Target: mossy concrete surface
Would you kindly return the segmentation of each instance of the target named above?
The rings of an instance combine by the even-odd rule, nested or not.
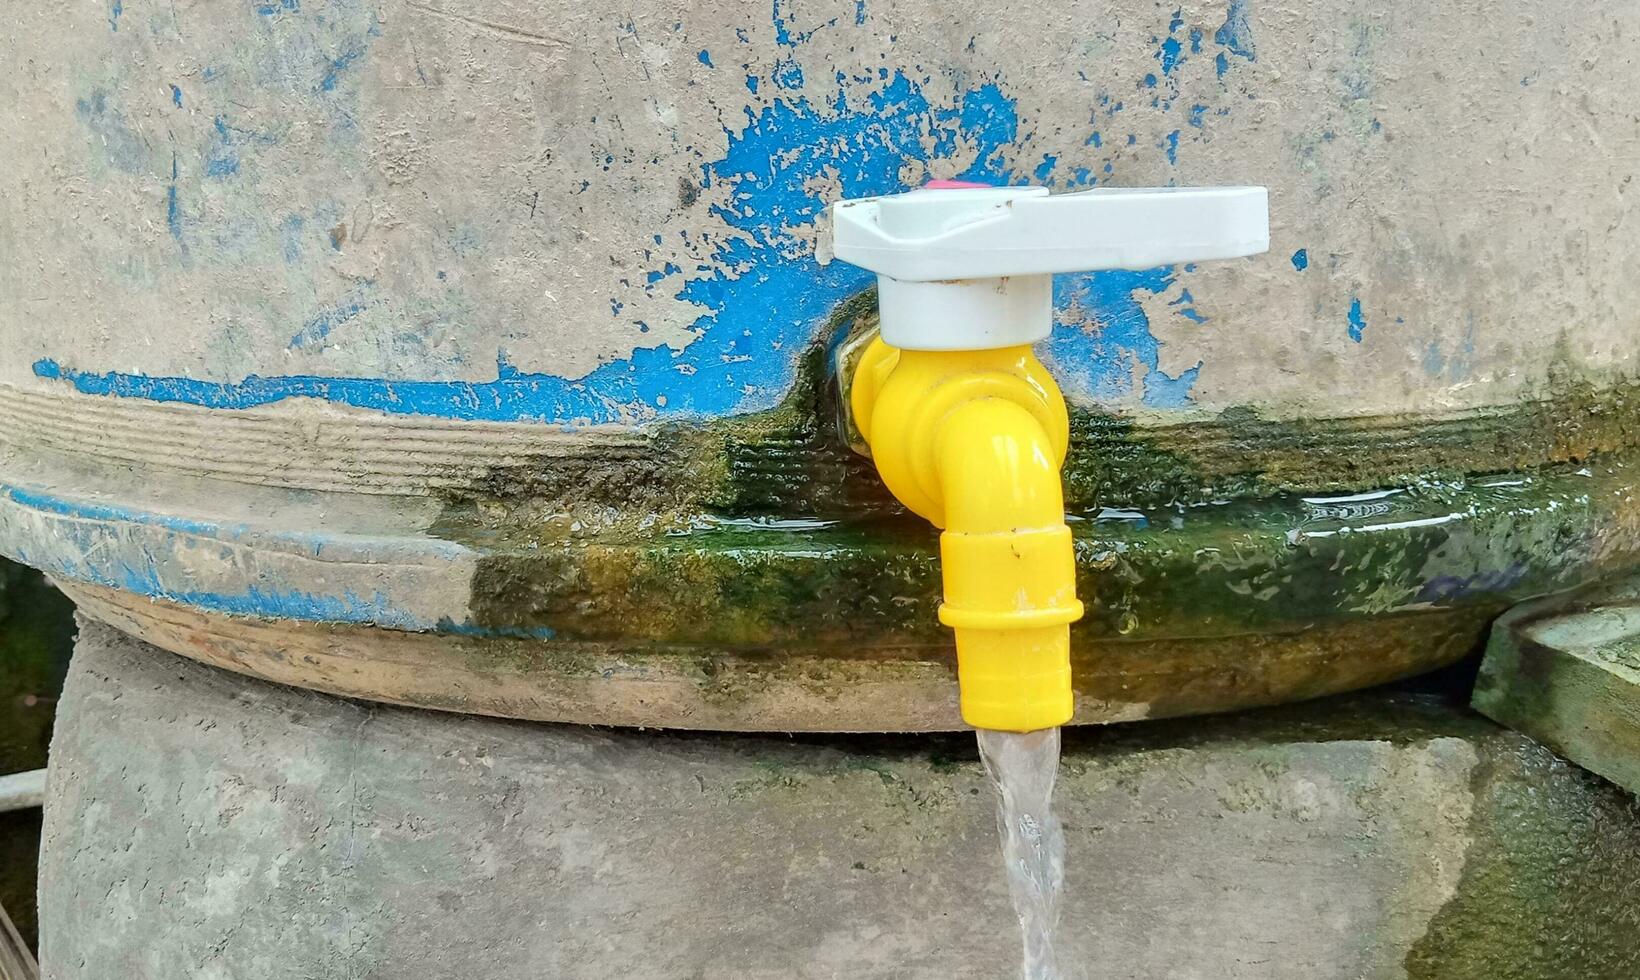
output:
[[[418,976],[692,978],[999,978],[1017,970],[1018,941],[998,858],[990,795],[967,735],[871,737],[685,735],[544,725],[358,704],[205,668],[88,622],[82,634],[54,742],[43,871],[45,977],[175,976],[332,978]],[[1377,692],[1242,715],[1068,733],[1058,801],[1069,839],[1062,954],[1080,976],[1106,978],[1506,978],[1612,980],[1640,975],[1640,948],[1633,941],[1640,877],[1640,812],[1627,794],[1435,695]]]
[[[1474,706],[1490,717],[1540,741],[1567,758],[1635,792],[1640,792],[1640,577],[1627,579],[1573,596],[1548,599],[1522,606],[1503,616],[1494,627],[1475,692]]]

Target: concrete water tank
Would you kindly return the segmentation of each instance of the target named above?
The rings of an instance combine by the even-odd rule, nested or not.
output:
[[[848,355],[873,328],[872,274],[824,255],[826,203],[949,179],[1054,187],[1266,184],[1273,248],[1251,260],[1061,277],[1052,338],[1038,349],[1072,405],[1066,495],[1087,618],[1072,631],[1079,723],[1142,720],[1310,698],[1426,671],[1473,651],[1496,613],[1522,597],[1574,586],[1633,563],[1640,518],[1635,499],[1638,226],[1629,217],[1640,132],[1634,113],[1640,9],[1460,0],[1363,6],[1338,0],[991,4],[882,0],[643,4],[296,0],[200,5],[114,0],[20,6],[0,42],[4,162],[0,173],[0,554],[44,569],[90,616],[152,646],[98,632],[133,684],[168,683],[140,665],[157,648],[286,685],[381,702],[532,720],[716,730],[909,731],[958,727],[950,638],[938,624],[935,534],[896,506],[852,445],[844,410]],[[113,790],[121,760],[76,748],[65,782],[81,803]],[[82,675],[61,716],[97,710],[93,679]],[[178,695],[233,698],[186,672]],[[140,712],[104,743],[135,737],[154,718]],[[296,712],[353,710],[321,698]]]
[[[1273,248],[1257,260],[1061,278],[1054,337],[1041,350],[1074,407],[1067,489],[1090,614],[1075,634],[1081,722],[1132,719],[1307,697],[1426,669],[1459,657],[1512,597],[1579,582],[1630,552],[1635,284],[1623,270],[1640,234],[1624,217],[1637,130],[1626,100],[1640,69],[1620,48],[1628,13],[1459,2],[1364,11],[1344,3],[974,7],[888,3],[670,4],[619,14],[588,5],[267,2],[228,9],[130,3],[23,9],[9,38],[1,365],[0,549],[53,575],[88,612],[168,649],[261,677],[367,698],[526,718],[736,729],[928,729],[955,725],[946,638],[934,621],[933,535],[901,514],[839,436],[829,351],[871,314],[870,274],[816,254],[824,203],[951,177],[1056,187],[1257,182],[1271,187]]]

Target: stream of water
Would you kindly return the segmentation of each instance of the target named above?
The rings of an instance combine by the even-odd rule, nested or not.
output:
[[[978,730],[977,737],[983,764],[997,794],[997,820],[1010,892],[1023,939],[1022,980],[1061,980],[1055,953],[1054,938],[1059,919],[1059,901],[1064,874],[1064,836],[1051,805],[1060,756],[1060,728],[1024,733]]]

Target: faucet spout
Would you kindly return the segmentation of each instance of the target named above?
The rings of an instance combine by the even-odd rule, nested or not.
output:
[[[1065,724],[1073,715],[1068,625],[1082,616],[1082,605],[1075,597],[1073,546],[1064,518],[1061,470],[1068,440],[1068,420],[1058,386],[1026,346],[976,351],[901,351],[878,340],[861,356],[852,393],[854,412],[884,481],[902,502],[943,530],[940,540],[944,596],[939,619],[955,630],[961,707],[964,721],[977,728],[1026,732]]]

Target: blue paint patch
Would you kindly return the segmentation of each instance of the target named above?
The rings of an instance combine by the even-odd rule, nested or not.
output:
[[[789,90],[799,88],[803,85],[805,79],[803,71],[794,59],[783,59],[776,64],[772,73],[772,81],[780,88]]]
[[[1033,173],[1034,179],[1040,183],[1046,182],[1053,172],[1057,164],[1057,156],[1045,153],[1041,162]]]
[[[1181,130],[1173,130],[1166,136],[1165,143],[1165,153],[1167,160],[1170,165],[1176,165],[1177,161],[1177,154]]]
[[[218,535],[224,528],[220,524],[170,515],[135,511],[122,507],[74,501],[12,485],[3,485],[0,490],[4,497],[32,510],[84,520],[109,522],[113,521],[140,523],[192,534]]]
[[[1224,53],[1220,52],[1215,57],[1215,70],[1217,77],[1222,78],[1229,72],[1229,64],[1228,59]]]
[[[1445,357],[1440,348],[1438,341],[1432,340],[1427,346],[1422,359],[1422,366],[1425,373],[1432,377],[1439,377],[1444,372],[1446,361]]]
[[[302,243],[302,234],[304,227],[304,219],[299,215],[293,214],[286,217],[281,225],[282,253],[284,261],[288,264],[296,264],[301,260],[303,252]]]
[[[1348,326],[1348,334],[1351,340],[1357,343],[1362,343],[1364,332],[1367,326],[1362,309],[1361,301],[1357,298],[1352,298],[1347,316]]]
[[[172,152],[171,179],[167,189],[167,211],[166,222],[169,233],[185,256],[187,253],[187,246],[183,239],[182,224],[178,195],[178,164],[176,154]]]
[[[258,15],[265,17],[270,17],[285,13],[299,12],[299,0],[277,0],[277,2],[263,2],[256,5],[255,10]]]
[[[790,391],[798,360],[837,305],[871,285],[873,274],[845,263],[816,264],[806,232],[828,204],[822,193],[858,197],[900,192],[906,160],[962,160],[965,169],[955,177],[999,185],[1021,182],[1002,156],[1020,137],[1015,103],[995,84],[980,85],[939,106],[901,73],[886,75],[884,87],[861,96],[841,88],[821,102],[783,96],[765,106],[747,108],[721,159],[703,166],[700,184],[723,189],[712,212],[732,229],[711,241],[686,271],[672,264],[644,277],[641,286],[702,307],[689,344],[642,349],[575,379],[521,370],[500,350],[495,378],[488,381],[402,380],[325,375],[251,376],[228,382],[83,370],[49,358],[35,362],[34,373],[85,393],[224,408],[246,408],[303,396],[394,414],[573,425],[716,416],[771,408]],[[1195,373],[1170,378],[1156,367],[1158,345],[1134,292],[1167,288],[1171,269],[1061,277],[1055,286],[1059,310],[1077,309],[1079,323],[1061,325],[1048,345],[1072,396],[1103,397],[1131,390],[1142,366],[1145,403],[1164,406],[1187,402]],[[314,344],[351,314],[345,306],[328,321],[304,324],[291,340]],[[299,255],[301,226],[287,221],[285,245]]]
[[[1161,408],[1179,407],[1189,403],[1200,365],[1173,378],[1159,369],[1160,343],[1154,335],[1137,294],[1165,292],[1175,281],[1175,271],[1171,266],[1138,271],[1116,270],[1055,278],[1056,330],[1040,350],[1065,389],[1101,401],[1119,400],[1132,394],[1136,363],[1145,369],[1140,395],[1144,405]],[[1069,324],[1061,318],[1065,310],[1086,311],[1089,321]]]
[[[327,68],[318,85],[319,90],[323,92],[329,92],[335,89],[343,73],[366,52],[362,42],[348,48],[328,62]]]
[[[1192,322],[1199,325],[1206,323],[1210,320],[1194,308],[1195,300],[1190,290],[1186,289],[1181,291],[1179,298],[1170,302],[1168,306],[1179,307],[1177,311],[1179,315]]]
[[[1102,137],[1100,132],[1094,131],[1087,140],[1085,145],[1090,145],[1096,148],[1102,147]]]
[[[755,76],[751,75],[747,75],[745,79],[746,86],[749,92],[755,95],[757,93],[759,85],[759,79]]]
[[[1182,53],[1182,44],[1177,38],[1169,37],[1163,42],[1159,55],[1163,76],[1170,76],[1180,62]]]
[[[1192,28],[1189,33],[1190,47],[1191,53],[1200,53],[1202,48],[1203,36],[1203,32],[1199,29]]]
[[[330,334],[333,329],[353,319],[368,307],[368,303],[362,299],[352,298],[330,309],[321,311],[305,323],[302,329],[291,338],[286,349],[297,350],[315,344],[322,343]]]
[[[119,106],[111,102],[109,91],[97,89],[75,102],[75,116],[90,132],[93,138],[93,151],[100,150],[108,164],[123,172],[134,174],[142,174],[150,171],[151,157],[145,141],[131,124]]]
[[[671,276],[683,271],[682,268],[669,261],[664,266],[662,270],[652,270],[646,274],[646,282],[651,285]]]
[[[170,89],[174,106],[180,108],[183,106],[183,96],[179,87],[174,84],[170,84]]]
[[[856,0],[855,9],[855,25],[860,26],[864,25],[866,18],[866,0]]]
[[[184,548],[195,552],[215,541],[226,559],[232,555],[231,544],[253,533],[245,524],[223,524],[64,498],[50,493],[9,485],[0,487],[0,496],[32,511],[64,518],[50,529],[50,537],[62,546],[30,557],[35,564],[53,575],[226,614],[317,622],[350,623],[420,631],[440,626],[396,605],[379,589],[365,597],[347,588],[333,595],[249,584],[234,592],[179,586],[162,571],[169,563],[163,558]],[[159,529],[152,543],[139,549],[110,548],[120,524]],[[310,556],[320,557],[328,540],[321,535],[270,533],[268,539],[295,543]],[[467,549],[443,542],[426,542],[429,554],[456,557]],[[133,552],[128,558],[120,555],[121,549]]]
[[[1204,127],[1204,116],[1209,106],[1197,104],[1191,106],[1189,113],[1188,124],[1192,127],[1200,129]]]
[[[205,176],[220,179],[237,174],[240,168],[240,159],[238,148],[245,145],[270,145],[278,142],[276,137],[240,127],[229,125],[221,115],[213,118],[212,135],[206,149],[204,171]]]
[[[1144,77],[1142,81],[1143,86],[1147,88],[1155,88],[1158,83],[1157,76],[1153,73],[1147,73]]]
[[[807,39],[807,35],[802,35],[794,38],[788,28],[786,19],[782,12],[783,5],[782,0],[772,0],[772,20],[775,30],[777,44],[784,47],[791,47],[800,42]]]
[[[1167,375],[1159,369],[1153,369],[1145,375],[1144,383],[1143,404],[1151,408],[1179,408],[1188,405],[1193,399],[1192,392],[1203,364],[1199,361],[1195,366],[1183,372],[1175,378]]]
[[[1226,49],[1229,53],[1250,61],[1256,61],[1252,33],[1248,18],[1249,0],[1229,0],[1225,22],[1214,34],[1215,43]]]
[[[1301,248],[1292,253],[1291,262],[1295,270],[1301,272],[1308,268],[1309,262],[1307,249]]]
[[[122,0],[112,0],[110,7],[109,20],[111,32],[118,32],[118,22],[123,12],[123,7]]]
[[[703,65],[709,68],[715,68],[708,50],[702,48],[697,55],[697,60]]]

